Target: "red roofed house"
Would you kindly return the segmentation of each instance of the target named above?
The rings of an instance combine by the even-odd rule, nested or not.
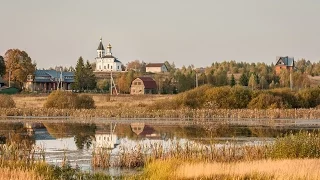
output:
[[[163,63],[150,63],[146,65],[146,72],[159,73],[167,72],[168,70],[165,64]]]
[[[157,89],[157,85],[155,81],[155,80],[150,77],[139,77],[132,81],[131,86],[131,90],[130,94],[152,94],[156,93]]]
[[[280,74],[282,70],[288,70],[290,71],[294,69],[295,65],[294,59],[295,58],[286,56],[284,57],[277,57],[276,59],[277,61],[275,66],[276,74],[278,75]]]

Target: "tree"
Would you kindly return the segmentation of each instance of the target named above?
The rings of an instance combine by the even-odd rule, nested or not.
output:
[[[5,75],[6,71],[6,67],[4,59],[1,55],[0,57],[0,77],[4,75]]]
[[[96,78],[93,72],[93,68],[91,64],[87,60],[84,70],[85,75],[84,80],[84,86],[85,86],[87,90],[92,90],[96,88]]]
[[[36,68],[36,63],[33,63],[31,59],[27,53],[18,49],[9,49],[5,54],[5,60],[6,70],[10,72],[6,74],[5,79],[19,83],[18,84],[18,88],[22,88],[23,87],[23,83],[26,82],[28,74],[29,75],[33,75]],[[10,78],[9,76],[10,73]]]
[[[127,70],[133,70],[139,72],[145,72],[145,63],[143,62],[138,61],[140,60],[133,60],[135,61],[128,62],[127,65]]]
[[[84,88],[84,77],[85,73],[84,66],[83,58],[80,56],[77,62],[77,64],[75,70],[75,76],[74,80],[75,78],[73,85],[73,89],[79,90],[83,90]]]
[[[235,86],[236,82],[234,77],[234,73],[233,75],[232,73],[230,81],[230,85],[231,87]]]
[[[240,78],[239,81],[242,86],[248,86],[248,80],[249,82],[248,77],[246,74],[246,73],[243,73]]]
[[[266,89],[268,87],[268,83],[264,76],[263,75],[260,79],[260,83],[259,84],[261,89]]]
[[[252,89],[253,90],[257,85],[256,79],[254,74],[251,74],[248,84],[248,87],[249,85]]]

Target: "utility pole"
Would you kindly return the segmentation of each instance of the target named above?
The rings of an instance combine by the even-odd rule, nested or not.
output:
[[[198,80],[197,71],[196,74],[196,87],[198,87]]]

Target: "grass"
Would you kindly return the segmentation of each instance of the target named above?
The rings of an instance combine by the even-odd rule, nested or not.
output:
[[[135,96],[127,95],[110,96],[109,94],[88,94],[88,95],[92,96],[95,102],[95,104],[98,109],[102,109],[112,107],[118,107],[123,106],[128,107],[145,106],[150,104],[158,100],[166,99],[170,99],[175,96],[173,95],[139,95]],[[18,108],[31,108],[29,107],[38,108],[42,108],[47,100],[48,94],[36,94],[38,95],[30,94],[18,94],[16,95],[12,95],[13,100],[15,101],[17,109]]]
[[[0,179],[3,180],[44,180],[45,178],[39,175],[33,170],[29,170],[21,169],[17,168],[13,170],[14,169],[6,168],[0,168]]]
[[[227,163],[219,163],[215,162],[211,163],[204,163],[202,162],[194,163],[186,161],[182,161],[177,159],[172,159],[170,160],[161,160],[155,161],[147,165],[143,173],[139,176],[135,177],[137,179],[141,178],[142,179],[231,179],[256,179],[267,180],[271,179],[288,180],[304,179],[315,180],[320,178],[320,159],[294,159],[272,160],[264,160],[250,161]]]

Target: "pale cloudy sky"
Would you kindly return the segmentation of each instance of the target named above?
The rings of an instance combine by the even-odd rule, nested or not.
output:
[[[18,48],[26,51],[37,63],[39,68],[47,68],[57,65],[74,66],[79,56],[83,56],[85,60],[93,61],[96,56],[96,51],[101,35],[105,46],[110,41],[113,47],[113,53],[124,65],[129,61],[137,59],[147,62],[161,62],[165,61],[174,62],[179,67],[192,64],[198,67],[210,66],[213,62],[227,60],[254,62],[265,62],[269,64],[275,61],[275,57],[281,55],[293,56],[297,59],[305,58],[317,63],[320,59],[320,0],[179,0],[62,0],[0,0],[0,55],[4,55],[9,48]]]

